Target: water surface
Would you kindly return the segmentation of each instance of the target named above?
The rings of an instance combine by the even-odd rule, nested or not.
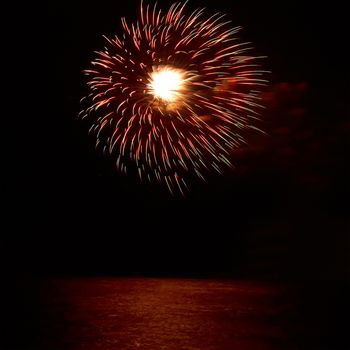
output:
[[[278,350],[317,349],[306,342],[305,333],[312,333],[312,328],[300,322],[302,319],[297,299],[291,297],[291,289],[284,284],[225,280],[160,278],[75,278],[53,280],[43,295],[42,314],[40,318],[40,333],[38,337],[39,348],[47,350],[133,350],[137,349],[156,350]]]

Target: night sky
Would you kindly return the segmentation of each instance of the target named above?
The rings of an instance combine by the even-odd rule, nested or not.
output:
[[[242,25],[241,39],[254,42],[255,54],[268,56],[263,67],[271,71],[270,83],[262,95],[266,109],[262,113],[261,127],[269,136],[247,135],[249,145],[231,154],[236,169],[221,176],[208,176],[208,184],[193,184],[192,191],[184,198],[169,195],[165,189],[116,174],[112,160],[102,156],[94,150],[94,138],[87,136],[87,125],[78,120],[79,100],[87,91],[82,71],[94,57],[93,51],[103,48],[102,34],[111,35],[120,31],[119,17],[134,18],[138,3],[131,2],[120,7],[116,1],[86,2],[53,1],[30,11],[36,15],[26,18],[32,23],[22,43],[21,57],[27,55],[29,77],[20,93],[28,103],[14,105],[16,128],[10,148],[16,155],[11,159],[9,195],[12,223],[6,235],[14,251],[11,267],[37,274],[154,274],[229,274],[237,276],[347,279],[349,192],[348,178],[349,172],[349,130],[347,48],[349,40],[346,10],[338,6],[315,5],[298,1],[289,3],[271,2],[210,2],[190,1],[190,10],[206,4],[210,12],[219,10],[228,14],[234,25]]]
[[[102,35],[111,36],[121,31],[120,17],[135,18],[139,3],[135,1],[54,1],[25,8],[19,3],[12,17],[15,34],[8,55],[13,57],[19,78],[11,79],[15,85],[11,92],[14,98],[6,117],[14,125],[5,135],[9,164],[5,169],[5,220],[2,233],[4,266],[9,280],[16,283],[9,293],[26,291],[35,299],[34,279],[55,276],[100,276],[104,275],[228,277],[243,279],[272,279],[294,281],[340,283],[342,298],[349,283],[349,216],[350,212],[349,163],[350,122],[349,117],[349,10],[343,2],[267,1],[189,1],[189,9],[205,6],[209,12],[226,12],[233,26],[243,26],[239,37],[254,44],[256,54],[269,56],[263,61],[263,67],[272,72],[262,96],[266,109],[262,112],[260,125],[269,136],[254,133],[247,135],[248,145],[231,153],[235,169],[220,176],[209,174],[207,184],[197,183],[186,197],[172,196],[163,188],[120,175],[115,170],[112,159],[105,158],[94,149],[94,138],[87,135],[87,125],[78,120],[81,99],[88,89],[82,72],[94,57],[93,51],[101,49],[104,44]],[[164,8],[171,1],[161,1]]]
[[[227,13],[233,24],[242,26],[241,39],[253,42],[256,54],[268,56],[262,66],[271,72],[269,86],[264,90],[263,99],[266,109],[262,112],[260,125],[269,135],[247,134],[249,145],[232,153],[232,159],[236,169],[221,176],[209,175],[207,184],[193,184],[191,192],[184,198],[169,195],[166,189],[147,184],[140,184],[138,180],[119,175],[115,170],[113,160],[102,156],[94,148],[94,138],[87,135],[88,125],[79,121],[80,99],[87,91],[82,71],[94,57],[93,51],[101,49],[104,45],[102,34],[112,36],[121,29],[119,17],[135,18],[138,4],[131,1],[121,7],[117,1],[52,1],[44,5],[31,8],[30,17],[23,8],[25,39],[14,44],[20,45],[19,66],[24,67],[23,54],[28,56],[26,72],[30,75],[20,91],[24,99],[14,104],[15,135],[9,144],[15,155],[11,159],[9,195],[9,207],[11,211],[11,228],[6,235],[16,258],[10,266],[36,274],[116,274],[123,273],[198,274],[228,274],[245,277],[347,278],[349,191],[348,179],[349,171],[349,130],[347,48],[349,42],[347,10],[340,7],[300,2],[212,2],[190,1],[189,10],[205,5],[209,12],[220,11]]]

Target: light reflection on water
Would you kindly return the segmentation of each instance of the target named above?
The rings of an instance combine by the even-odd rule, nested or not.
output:
[[[52,281],[51,290],[46,299],[40,337],[40,348],[54,350],[84,349],[89,350],[101,349],[106,350],[132,350],[136,349],[153,350],[163,349],[176,350],[184,349],[193,350],[256,350],[281,349],[283,343],[287,344],[281,316],[288,305],[283,302],[284,286],[257,282],[218,280],[147,278],[78,278]]]

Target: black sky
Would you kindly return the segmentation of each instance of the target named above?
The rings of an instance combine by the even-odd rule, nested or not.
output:
[[[266,138],[252,137],[250,146],[235,155],[237,170],[222,177],[211,177],[207,185],[196,185],[186,198],[171,197],[166,191],[116,174],[109,160],[98,155],[93,148],[94,140],[86,135],[86,126],[78,121],[79,101],[87,90],[82,72],[93,57],[93,51],[103,48],[102,34],[111,35],[121,30],[119,17],[135,18],[139,2],[101,1],[53,1],[33,7],[29,13],[20,5],[13,22],[25,25],[15,43],[21,54],[17,56],[21,78],[17,94],[24,96],[13,105],[14,133],[10,135],[10,179],[7,187],[10,224],[4,236],[10,244],[8,263],[11,269],[42,274],[145,274],[226,274],[243,277],[262,277],[348,279],[349,219],[349,156],[348,63],[349,33],[347,8],[340,3],[233,1],[205,2],[197,0],[189,3],[190,10],[205,5],[209,12],[218,11],[226,13],[234,25],[243,26],[242,39],[253,42],[258,55],[268,55],[264,64],[271,72],[271,83],[265,92],[267,110],[263,113],[264,127],[270,136]]]

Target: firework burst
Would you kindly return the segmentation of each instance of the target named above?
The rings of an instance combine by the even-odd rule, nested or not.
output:
[[[230,21],[224,21],[225,15],[217,13],[211,16],[205,16],[204,9],[198,9],[187,16],[184,3],[174,3],[165,14],[155,6],[151,7],[141,2],[139,22],[129,24],[122,18],[123,33],[113,38],[105,37],[106,45],[103,51],[98,51],[90,69],[84,71],[89,78],[90,94],[83,99],[84,108],[80,115],[92,123],[91,130],[96,136],[96,146],[115,157],[117,168],[123,172],[137,173],[140,178],[165,183],[171,192],[178,190],[183,193],[187,187],[187,182],[193,177],[205,180],[205,174],[211,171],[222,172],[225,167],[231,167],[230,152],[243,143],[242,129],[254,128],[259,102],[258,86],[266,84],[256,62],[256,58],[246,53],[251,49],[249,43],[240,42],[236,34],[242,28],[230,26]]]

